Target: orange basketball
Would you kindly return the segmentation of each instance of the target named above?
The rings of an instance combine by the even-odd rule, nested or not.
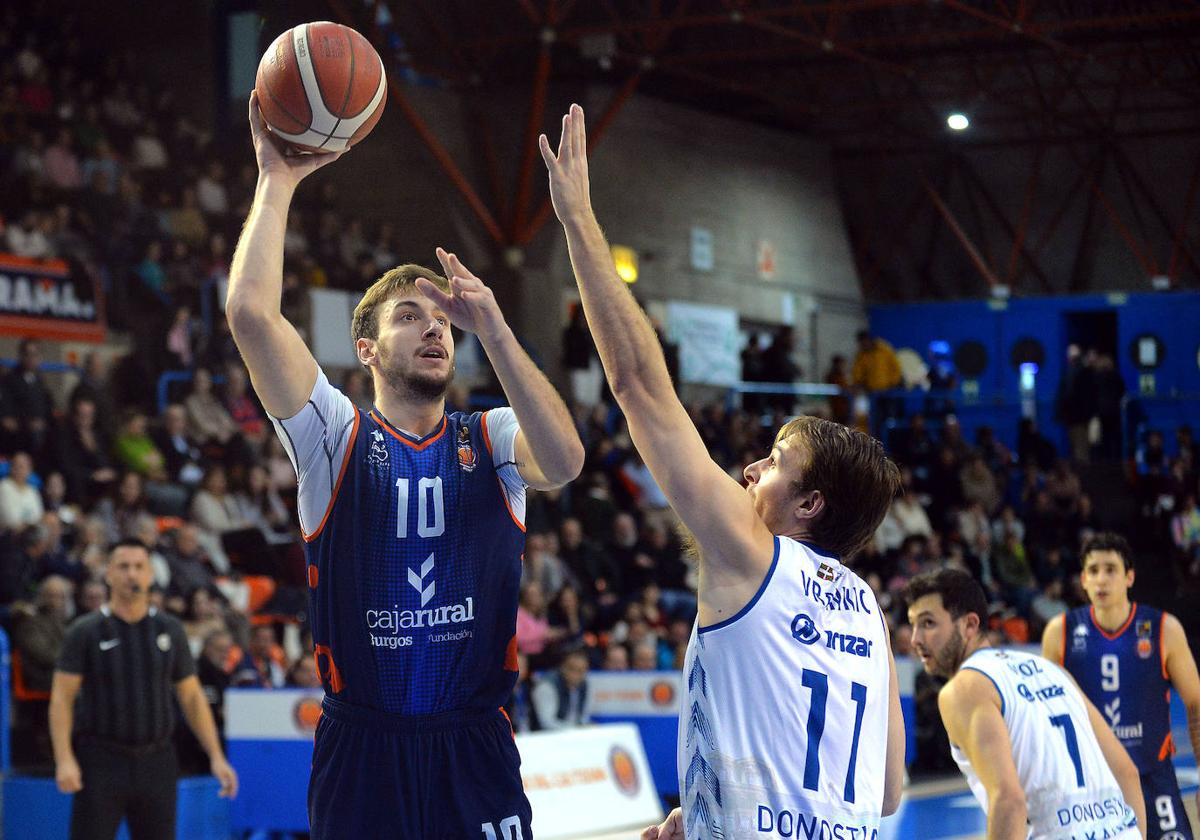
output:
[[[333,22],[314,22],[296,26],[277,37],[262,57],[257,71],[256,86],[260,110],[269,129],[290,144],[307,151],[328,152],[340,151],[362,140],[373,128],[382,114],[386,97],[387,81],[382,60],[367,39],[351,28]]]

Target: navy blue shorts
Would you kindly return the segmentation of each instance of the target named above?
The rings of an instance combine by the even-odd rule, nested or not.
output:
[[[1147,840],[1193,840],[1193,836],[1180,791],[1172,762],[1167,760],[1160,763],[1155,769],[1140,776],[1141,785],[1145,804],[1148,830]]]
[[[524,793],[519,770],[520,759],[509,722],[500,710],[402,718],[326,698],[316,733],[308,798],[308,812],[313,840],[532,840],[530,804]]]

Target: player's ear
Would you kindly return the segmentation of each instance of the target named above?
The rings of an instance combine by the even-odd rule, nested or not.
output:
[[[356,355],[360,363],[369,367],[377,360],[377,345],[374,340],[367,338],[360,338],[355,341],[355,347]]]
[[[793,509],[794,515],[797,519],[810,522],[815,520],[823,514],[826,500],[820,490],[809,490],[802,492],[798,495]]]

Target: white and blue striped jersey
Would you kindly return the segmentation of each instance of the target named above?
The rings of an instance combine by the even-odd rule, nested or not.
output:
[[[775,558],[757,594],[737,615],[712,626],[694,628],[685,663],[685,700],[679,728],[677,759],[687,840],[786,837],[836,837],[845,840],[875,840],[881,815],[885,775],[889,698],[889,641],[874,593],[857,575],[820,550],[785,537],[775,537]]]
[[[1013,759],[1026,797],[1030,840],[1140,839],[1133,810],[1128,806],[1096,740],[1082,693],[1063,669],[1036,655],[1009,649],[982,648],[967,658],[960,669],[977,671],[990,679],[1000,696],[1003,718],[1011,740]],[[952,754],[985,812],[989,809],[987,793],[965,753],[952,742]]]

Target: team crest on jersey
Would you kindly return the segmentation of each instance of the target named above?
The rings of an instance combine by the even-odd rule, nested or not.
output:
[[[385,466],[388,462],[389,454],[387,449],[384,445],[384,438],[382,432],[377,428],[371,431],[371,439],[370,449],[367,457],[369,462]]]
[[[477,457],[470,439],[470,432],[468,427],[464,426],[459,429],[459,439],[457,445],[457,456],[461,469],[466,472],[471,472],[475,469],[477,462]]]
[[[1145,659],[1149,659],[1152,655],[1153,651],[1153,647],[1150,639],[1146,638],[1138,638],[1136,650],[1139,657]]]
[[[1151,639],[1152,633],[1152,622],[1149,620],[1143,620],[1138,622],[1136,629],[1137,641],[1136,649],[1139,657],[1143,659],[1149,659],[1153,653],[1153,647]]]
[[[817,577],[822,580],[829,582],[833,581],[835,578],[835,571],[831,566],[821,561],[817,573]]]
[[[1087,644],[1088,631],[1086,625],[1080,624],[1075,629],[1073,633],[1072,650],[1077,652],[1086,650]]]

